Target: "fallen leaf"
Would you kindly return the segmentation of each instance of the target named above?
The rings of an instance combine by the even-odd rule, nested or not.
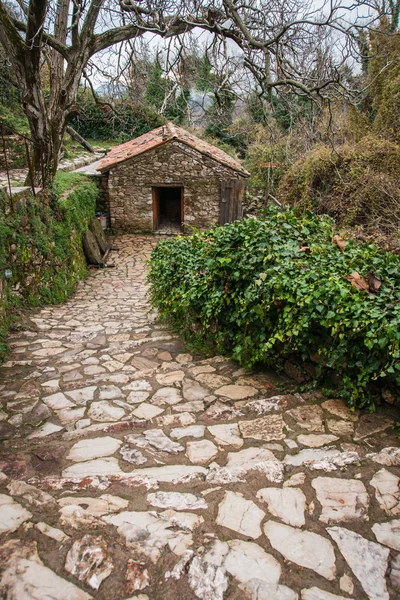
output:
[[[382,281],[371,272],[368,273],[368,278],[369,288],[370,292],[374,293],[378,292],[382,284]]]
[[[344,252],[345,246],[346,244],[344,240],[341,236],[337,235],[335,235],[332,240],[339,248],[341,252]]]
[[[310,247],[308,246],[304,246],[299,249],[299,252],[304,252],[311,253],[312,251]]]
[[[370,294],[369,287],[369,286],[364,277],[363,277],[356,271],[355,270],[352,274],[347,277],[347,279],[356,289],[365,291]]]

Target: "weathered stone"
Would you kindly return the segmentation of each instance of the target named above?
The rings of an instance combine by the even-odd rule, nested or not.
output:
[[[247,583],[239,585],[239,589],[243,590],[246,594],[246,598],[250,600],[298,600],[298,594],[286,586],[277,584],[268,583],[259,579],[250,579]]]
[[[255,400],[249,402],[244,405],[243,409],[247,414],[247,412],[254,413],[261,416],[262,415],[270,413],[279,412],[287,408],[288,403],[287,396],[282,395],[278,395],[270,398],[266,398]]]
[[[150,420],[156,417],[164,412],[163,409],[148,403],[144,402],[137,408],[132,412],[133,415],[140,419]]]
[[[60,543],[64,543],[70,539],[69,536],[59,529],[53,527],[43,522],[38,522],[35,526],[41,533]]]
[[[83,408],[67,408],[57,411],[57,416],[62,424],[65,425],[72,423],[74,423],[79,420],[83,418],[86,410],[84,406]]]
[[[264,488],[257,492],[256,497],[267,503],[269,512],[274,516],[280,518],[283,522],[296,527],[302,527],[305,523],[304,513],[306,504],[306,498],[304,494],[301,490],[289,488]]]
[[[219,375],[217,375],[210,373],[204,373],[196,376],[196,380],[207,387],[212,389],[219,388],[226,385],[229,385],[231,382],[230,378]]]
[[[109,456],[113,454],[118,450],[122,443],[120,440],[107,436],[103,437],[80,440],[71,448],[69,453],[66,459],[76,462],[86,461],[98,458]]]
[[[370,482],[371,486],[375,487],[375,495],[380,507],[388,514],[392,516],[400,515],[400,478],[389,471],[383,468],[374,475]]]
[[[293,487],[301,485],[303,485],[305,481],[305,473],[297,473],[293,475],[288,479],[288,480],[284,482],[283,486],[284,488],[289,487]]]
[[[57,425],[49,422],[47,422],[42,426],[36,430],[28,436],[28,439],[30,439],[46,437],[63,429],[63,427]]]
[[[217,525],[222,526],[254,539],[260,537],[261,533],[260,523],[266,514],[253,502],[244,498],[242,494],[234,492],[226,491],[223,499],[218,508],[218,513],[216,521]]]
[[[390,581],[391,585],[396,592],[400,592],[400,554],[397,555],[397,556],[393,558],[390,564],[390,574],[389,572]]]
[[[323,411],[319,405],[304,405],[288,411],[284,414],[288,415],[296,422],[297,426],[310,432],[324,432],[323,421]]]
[[[186,455],[192,463],[201,465],[209,463],[212,459],[216,457],[218,453],[218,448],[211,441],[207,440],[188,442],[186,448]]]
[[[93,600],[92,596],[81,590],[73,584],[58,576],[50,569],[44,566],[37,553],[36,542],[15,540],[10,540],[0,547],[0,554],[3,570],[0,585],[0,594],[8,600],[57,600]]]
[[[21,498],[32,507],[36,508],[51,509],[57,506],[56,502],[51,495],[33,486],[22,481],[14,480],[7,485],[7,488],[11,496]]]
[[[297,436],[297,440],[301,445],[313,448],[319,448],[325,446],[334,442],[339,439],[337,436],[324,434],[319,435],[313,434],[308,435],[301,435]]]
[[[171,525],[176,526],[180,528],[185,530],[192,531],[202,524],[204,521],[203,517],[194,513],[178,512],[172,509],[168,509],[158,514],[160,518],[168,520]]]
[[[178,371],[172,371],[168,373],[164,374],[160,374],[156,375],[156,379],[159,384],[163,386],[169,386],[175,383],[180,382],[184,379],[184,371],[180,370],[176,370]]]
[[[388,564],[389,550],[374,542],[369,541],[353,531],[340,527],[327,528],[328,533],[337,544],[341,553],[361,585],[370,600],[389,600],[385,577]]]
[[[223,446],[227,445],[239,448],[243,446],[243,440],[240,436],[239,428],[237,424],[227,424],[223,425],[216,425],[207,427],[209,431],[213,436],[216,443]]]
[[[350,576],[346,573],[339,579],[339,583],[340,589],[346,593],[351,594],[349,595],[353,594],[354,589],[354,585],[352,580]]]
[[[168,387],[163,387],[158,390],[153,396],[150,402],[158,406],[173,405],[181,402],[182,398],[180,392],[176,388]]]
[[[60,521],[62,525],[78,529],[84,526],[100,525],[99,518],[104,515],[117,512],[127,508],[129,502],[119,497],[105,494],[98,498],[84,497],[66,497],[62,498],[58,501],[60,506]]]
[[[312,570],[329,580],[333,580],[336,574],[335,557],[332,545],[327,539],[317,534],[308,531],[304,531],[272,521],[268,521],[264,526],[264,531],[272,546],[288,560],[298,565]]]
[[[324,477],[318,477],[312,481],[312,487],[316,490],[317,498],[322,507],[322,512],[319,520],[325,523],[330,523],[355,519],[368,519],[368,515],[369,499],[366,488],[362,482],[354,479],[347,479]]]
[[[172,441],[161,429],[153,429],[145,431],[142,435],[133,434],[126,436],[125,440],[128,442],[143,448],[152,448],[159,451],[171,454],[176,454],[183,451],[184,447],[176,442]]]
[[[196,596],[202,600],[223,600],[224,594],[228,587],[228,582],[225,574],[225,570],[219,567],[216,567],[202,560],[199,556],[195,556],[191,561],[188,570],[189,584]]]
[[[11,497],[4,494],[0,494],[0,534],[14,532],[24,522],[32,517],[32,514],[24,508],[18,503],[14,501]]]
[[[400,466],[400,448],[396,447],[388,447],[383,449],[378,453],[367,454],[367,458],[371,458],[376,463],[386,466]]]
[[[150,578],[148,570],[145,563],[133,560],[134,559],[128,559],[126,572],[125,573],[125,593],[128,594],[132,593],[136,591],[140,591],[147,587],[150,582]]]
[[[343,420],[349,420],[347,421],[358,422],[359,410],[354,410],[350,409],[348,405],[346,405],[344,401],[340,399],[331,399],[322,403],[322,407],[330,413],[338,417]]]
[[[377,523],[373,525],[372,530],[378,542],[395,550],[400,551],[400,519],[384,523]]]
[[[158,508],[170,508],[178,510],[190,510],[207,509],[207,504],[204,499],[196,497],[195,495],[189,493],[171,492],[159,492],[148,494],[147,499],[150,504]]]
[[[384,416],[373,414],[366,414],[361,417],[358,424],[354,437],[354,441],[358,441],[367,437],[386,430],[387,429],[393,427],[394,422],[390,419]]]
[[[285,424],[281,415],[268,415],[270,416],[261,417],[251,421],[239,421],[239,425],[240,431],[243,437],[246,438],[256,439],[264,441],[268,441],[284,439],[285,435],[283,431]]]
[[[225,385],[215,390],[215,395],[226,397],[232,400],[242,400],[247,398],[252,397],[258,394],[258,390],[256,388],[249,386],[229,385]]]
[[[288,465],[297,466],[304,465],[313,470],[319,470],[332,471],[349,464],[359,464],[359,455],[355,452],[341,452],[335,449],[306,449],[293,456],[289,455],[286,455],[283,462]]]
[[[271,555],[267,553],[256,543],[234,539],[226,542],[215,541],[212,547],[204,556],[204,561],[209,564],[222,568],[230,574],[239,582],[245,584],[251,581],[257,580],[264,583],[275,584],[280,580],[281,568],[277,560]]]
[[[196,381],[190,379],[184,378],[182,386],[183,397],[188,401],[192,401],[203,400],[210,393]]]
[[[123,512],[116,515],[108,515],[103,517],[104,521],[118,528],[118,533],[125,538],[126,542],[133,550],[145,555],[155,564],[159,558],[162,550],[166,545],[173,552],[179,556],[183,555],[192,543],[192,538],[191,533],[171,529],[171,523],[166,518],[162,519],[149,512]]]
[[[150,383],[145,379],[137,379],[132,381],[127,385],[125,385],[123,389],[126,393],[126,391],[132,392],[130,391],[143,391],[150,392],[152,391],[152,387]]]
[[[103,580],[107,578],[112,572],[114,566],[111,560],[108,558],[106,541],[99,537],[95,537],[90,535],[86,535],[82,538],[75,541],[66,556],[66,560],[64,566],[67,571],[97,591]]]
[[[276,458],[272,452],[266,449],[260,448],[248,448],[237,452],[228,453],[228,458],[226,466],[221,468],[217,466],[214,471],[210,470],[207,480],[216,483],[227,483],[234,480],[242,481],[245,474],[252,470],[258,471],[264,474],[270,481],[278,483],[283,480],[283,465]]]
[[[179,428],[175,428],[171,430],[170,434],[172,438],[181,439],[187,437],[201,438],[204,437],[205,426],[201,425],[191,425],[191,426]]]
[[[348,600],[347,598],[330,593],[315,587],[307,589],[303,589],[301,593],[301,600]]]
[[[102,475],[108,475],[122,473],[122,471],[119,466],[117,458],[107,457],[84,462],[79,462],[68,467],[62,471],[63,477],[77,477],[81,478]]]
[[[97,386],[90,386],[78,389],[67,392],[64,393],[76,403],[76,404],[80,405],[84,405],[88,402],[93,400],[94,396]]]
[[[165,415],[156,418],[156,422],[157,426],[162,427],[185,427],[195,423],[196,419],[191,413],[183,413],[179,414]]]
[[[354,432],[354,423],[351,421],[339,420],[327,419],[326,423],[329,431],[333,434],[340,437],[349,436],[353,436]]]
[[[176,412],[187,412],[191,413],[204,412],[204,402],[199,400],[194,400],[196,401],[192,401],[184,403],[180,403],[172,407],[172,410]]]
[[[104,386],[100,388],[99,393],[99,399],[102,400],[109,400],[118,399],[122,397],[123,397],[121,391],[117,386],[113,385],[107,385],[109,386]]]
[[[121,419],[125,414],[125,412],[122,408],[111,405],[108,401],[100,401],[98,402],[93,402],[90,406],[88,412],[88,416],[92,419],[96,421],[106,422],[113,421],[117,421]]]
[[[153,467],[138,469],[134,473],[139,477],[147,476],[159,482],[174,482],[186,478],[200,476],[204,477],[207,473],[206,469],[202,467],[193,465],[189,466],[176,464],[177,465],[169,465],[158,467]]]
[[[146,457],[138,450],[132,448],[128,445],[123,445],[120,449],[120,453],[123,459],[128,462],[132,464],[139,465],[146,463],[147,461]]]

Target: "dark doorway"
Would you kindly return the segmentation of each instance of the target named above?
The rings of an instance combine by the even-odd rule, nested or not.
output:
[[[153,224],[154,230],[171,232],[172,233],[182,231],[183,213],[183,188],[173,186],[153,187]]]

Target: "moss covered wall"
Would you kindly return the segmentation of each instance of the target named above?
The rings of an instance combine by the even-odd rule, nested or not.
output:
[[[15,313],[15,309],[25,305],[34,306],[63,302],[72,293],[77,282],[86,275],[86,262],[82,247],[82,234],[87,228],[90,220],[94,217],[98,190],[97,185],[84,176],[59,172],[51,189],[46,195],[32,196],[11,202],[5,193],[0,194],[0,361],[6,352],[5,339],[6,331]],[[12,270],[12,278],[5,278],[5,270]]]

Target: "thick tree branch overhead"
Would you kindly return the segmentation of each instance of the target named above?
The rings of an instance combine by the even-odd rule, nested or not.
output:
[[[337,0],[329,0],[317,10],[312,0],[119,0],[14,0],[0,0],[0,42],[13,68],[20,91],[23,106],[29,122],[35,146],[35,170],[50,178],[56,169],[62,136],[69,121],[77,111],[77,94],[84,71],[99,53],[110,52],[117,47],[148,34],[161,39],[179,39],[183,45],[188,34],[205,33],[209,38],[229,43],[230,51],[250,73],[261,93],[270,95],[275,88],[280,95],[286,91],[315,98],[329,98],[338,93],[352,93],[342,74],[347,60],[353,60],[360,47],[361,32],[384,12],[395,30],[398,24],[400,0],[358,0],[346,8]],[[44,97],[41,76],[44,60],[50,71],[50,102]],[[327,61],[318,61],[317,54],[334,35],[335,51]],[[358,18],[355,11],[363,6],[363,18]]]

